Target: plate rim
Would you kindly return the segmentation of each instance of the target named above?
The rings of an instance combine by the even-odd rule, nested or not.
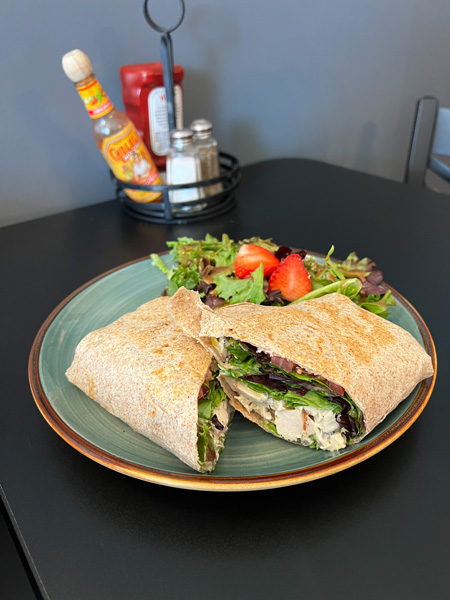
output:
[[[432,393],[437,375],[437,359],[435,345],[428,327],[419,313],[407,299],[390,285],[385,284],[395,297],[412,316],[417,325],[427,352],[431,356],[434,372],[431,377],[421,382],[411,405],[390,427],[371,441],[346,454],[335,458],[325,463],[274,474],[234,477],[213,477],[206,475],[177,473],[136,464],[100,448],[73,430],[62,418],[51,404],[43,388],[39,366],[40,354],[45,335],[60,312],[76,297],[86,289],[115,272],[150,259],[148,255],[112,268],[96,276],[77,288],[57,305],[43,322],[36,335],[31,348],[28,363],[28,378],[34,400],[43,417],[56,433],[68,444],[85,456],[106,467],[126,475],[149,482],[176,488],[206,491],[249,491],[285,487],[319,479],[340,472],[364,461],[386,448],[407,431],[422,413]],[[325,256],[318,253],[308,251],[309,255],[320,257]],[[157,253],[166,256],[170,251]]]

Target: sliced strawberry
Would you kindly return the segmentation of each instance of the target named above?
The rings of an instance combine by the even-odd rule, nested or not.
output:
[[[270,251],[260,246],[252,244],[243,244],[240,249],[234,263],[234,269],[237,277],[241,279],[247,277],[258,268],[261,263],[263,264],[264,273],[264,277],[268,278],[281,262]]]
[[[280,290],[283,299],[291,302],[303,296],[311,291],[311,283],[310,276],[304,265],[300,255],[296,254],[291,254],[286,257],[274,271],[269,280],[269,291]]]

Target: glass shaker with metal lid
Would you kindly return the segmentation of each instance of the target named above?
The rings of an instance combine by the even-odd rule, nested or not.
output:
[[[171,147],[167,155],[166,170],[166,178],[167,184],[175,184],[194,183],[201,180],[201,173],[199,153],[193,142],[193,132],[188,129],[175,129],[170,132]],[[204,191],[202,187],[192,187],[178,190],[171,190],[169,196],[171,202],[176,203],[193,201],[204,197]],[[202,205],[198,205],[192,208],[198,210],[202,208]],[[190,206],[184,209],[189,210]]]
[[[199,153],[201,169],[201,176],[203,180],[211,179],[219,176],[220,172],[217,141],[212,136],[212,125],[207,119],[197,119],[192,122],[190,128],[194,134],[194,143]],[[204,187],[206,195],[212,195],[220,193],[223,190],[221,182],[208,186]]]

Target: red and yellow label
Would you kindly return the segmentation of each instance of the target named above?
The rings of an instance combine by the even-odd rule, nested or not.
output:
[[[107,97],[98,81],[95,78],[92,82],[84,86],[76,88],[91,118],[95,119],[103,116],[112,110],[113,105],[109,98]]]
[[[163,183],[146,147],[131,122],[127,127],[118,134],[104,139],[102,143],[101,150],[106,160],[114,174],[118,179],[136,184],[151,185],[157,185]],[[135,201],[145,203],[161,199],[161,192],[145,191],[126,189],[124,190],[130,198]]]

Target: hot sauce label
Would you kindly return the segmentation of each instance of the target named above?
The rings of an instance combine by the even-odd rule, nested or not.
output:
[[[79,87],[77,89],[80,96],[91,118],[99,118],[105,115],[112,110],[113,105],[109,98],[107,97],[98,81],[94,79],[95,80],[85,86]]]
[[[150,185],[163,183],[147,149],[131,123],[127,127],[118,134],[104,139],[101,148],[102,153],[114,174],[118,179],[136,184]],[[138,202],[149,202],[161,199],[161,192],[142,191],[138,190],[126,189],[125,191],[130,198]]]

